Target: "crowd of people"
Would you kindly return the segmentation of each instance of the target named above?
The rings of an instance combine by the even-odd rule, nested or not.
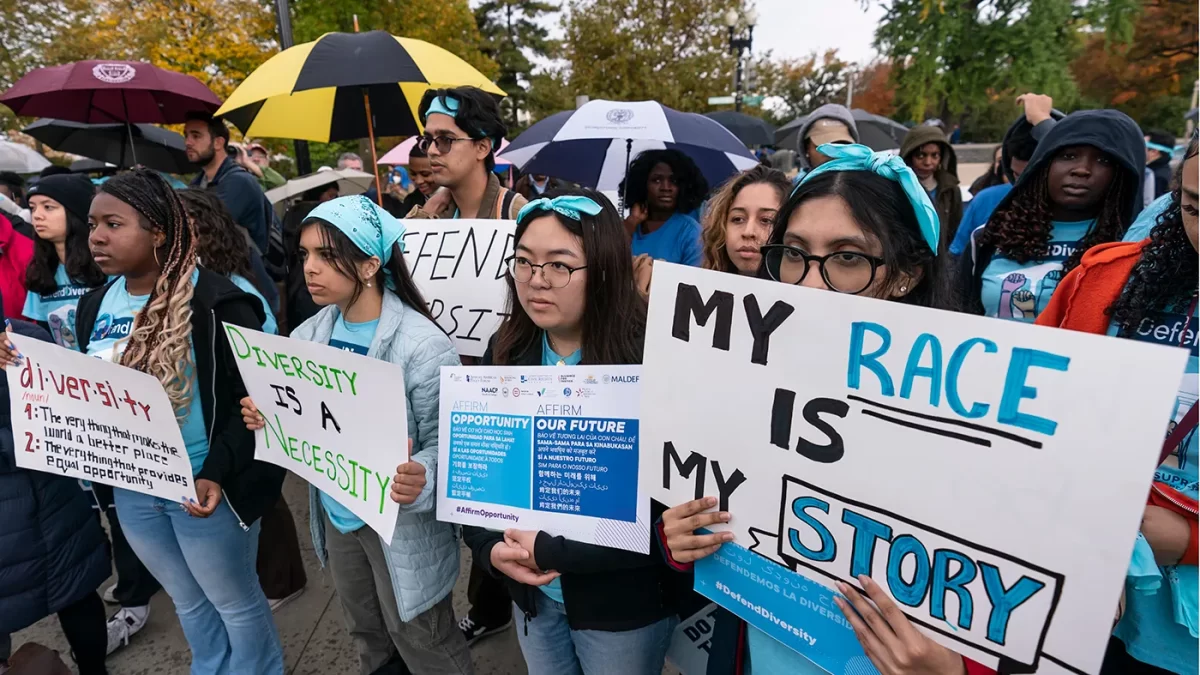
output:
[[[623,186],[626,215],[599,192],[543,175],[526,175],[510,190],[494,174],[496,148],[507,130],[493,97],[473,88],[428,91],[418,108],[425,128],[409,159],[411,194],[341,196],[326,188],[308,195],[278,223],[262,189],[276,182],[260,145],[234,151],[224,121],[197,114],[186,125],[187,153],[202,169],[187,189],[176,190],[157,172],[139,168],[113,176],[98,188],[78,175],[45,175],[29,191],[0,175],[0,286],[7,329],[148,373],[160,381],[174,407],[195,477],[196,501],[183,505],[99,483],[89,485],[16,467],[7,399],[0,403],[0,636],[56,613],[81,675],[106,674],[105,658],[146,625],[150,597],[161,587],[171,598],[191,651],[193,675],[284,673],[283,655],[272,613],[306,586],[294,521],[281,495],[285,471],[254,459],[254,433],[264,421],[241,381],[219,321],[342,348],[404,368],[406,435],[381,426],[377,442],[410,453],[390,485],[399,513],[390,544],[331,496],[310,485],[309,510],[313,548],[331,578],[358,658],[343,673],[472,673],[470,645],[513,625],[530,674],[658,674],[680,616],[695,606],[689,568],[733,538],[704,528],[732,519],[711,496],[669,508],[656,502],[650,555],[585,544],[539,531],[460,528],[435,518],[441,366],[640,364],[654,262],[664,261],[886,301],[1149,341],[1163,322],[1183,322],[1174,342],[1192,353],[1178,395],[1188,402],[1164,435],[1168,452],[1154,479],[1102,673],[1195,673],[1197,669],[1197,263],[1198,175],[1196,135],[1172,172],[1174,140],[1110,109],[1058,114],[1047,97],[1028,93],[988,172],[972,185],[965,205],[953,146],[940,127],[913,127],[895,154],[863,147],[848,109],[828,105],[812,113],[801,131],[794,176],[762,164],[711,187],[696,164],[681,150],[650,150],[633,159]],[[514,253],[507,262],[508,314],[481,359],[460,356],[433,318],[401,255],[406,218],[515,219]],[[864,595],[840,583],[838,603],[874,667],[886,674],[994,672],[944,647],[917,630],[882,589],[867,580]],[[709,650],[709,674],[823,673],[815,664],[728,612],[719,611]],[[468,614],[456,620],[450,598],[459,575],[460,535],[471,554]],[[0,365],[18,364],[22,356],[4,339]],[[346,154],[337,168],[362,168],[362,159]],[[115,563],[117,584],[100,591]]]

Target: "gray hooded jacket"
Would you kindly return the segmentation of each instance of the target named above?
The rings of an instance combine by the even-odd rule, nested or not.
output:
[[[858,130],[851,111],[844,106],[837,104],[826,104],[816,109],[806,117],[799,130],[797,148],[797,164],[806,171],[812,168],[808,160],[804,142],[812,125],[818,120],[827,118],[845,122],[855,142],[859,142],[860,138]]]

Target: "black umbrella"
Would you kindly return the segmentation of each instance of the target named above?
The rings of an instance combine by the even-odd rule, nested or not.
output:
[[[71,163],[69,167],[70,171],[77,173],[94,173],[104,175],[108,175],[115,174],[119,169],[113,164],[92,159],[81,159]]]
[[[52,119],[42,119],[25,128],[24,132],[58,151],[75,154],[114,165],[119,168],[129,168],[136,163],[163,172],[180,174],[196,171],[196,166],[187,160],[183,138],[180,134],[148,124],[88,124]]]
[[[852,113],[859,135],[860,143],[869,147],[873,150],[879,151],[899,148],[908,129],[903,125],[888,118],[860,109],[853,109]],[[775,134],[776,147],[794,150],[802,152],[799,135],[800,129],[808,117],[807,116],[798,118],[778,129]]]
[[[775,128],[762,119],[742,113],[733,111],[718,111],[704,114],[705,116],[716,121],[731,132],[748,147],[774,145]]]

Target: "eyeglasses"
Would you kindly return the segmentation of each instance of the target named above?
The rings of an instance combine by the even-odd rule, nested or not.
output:
[[[418,138],[417,145],[421,151],[427,153],[431,145],[436,145],[439,154],[446,154],[450,152],[454,142],[476,140],[471,138],[462,138],[447,136],[439,136],[433,137],[425,135]]]
[[[815,256],[795,247],[781,244],[765,246],[760,249],[768,274],[773,280],[791,284],[799,284],[805,279],[813,262],[817,262],[823,280],[829,288],[840,293],[857,294],[867,289],[873,282],[878,268],[886,263],[884,259],[853,251],[836,252],[823,256]]]
[[[535,270],[540,270],[545,283],[552,288],[562,288],[569,284],[574,272],[587,269],[588,266],[572,267],[560,262],[551,262],[539,264],[534,264],[526,258],[513,256],[507,260],[508,272],[517,283],[529,283],[532,279]]]

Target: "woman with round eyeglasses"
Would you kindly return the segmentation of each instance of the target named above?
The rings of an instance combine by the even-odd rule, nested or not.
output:
[[[515,528],[500,532],[464,526],[464,538],[478,564],[503,581],[512,599],[518,639],[530,675],[581,675],[585,673],[660,673],[677,619],[673,582],[681,579],[664,566],[661,548],[646,555],[573,541],[541,531]],[[593,190],[554,191],[530,203],[519,212],[508,279],[510,312],[482,359],[483,365],[532,366],[635,364],[641,362],[646,318],[646,302],[634,289],[632,256],[621,218],[604,197]]]
[[[958,309],[945,287],[946,271],[937,256],[940,228],[936,211],[914,173],[897,157],[878,154],[863,145],[825,145],[817,150],[833,159],[807,174],[780,209],[763,254],[762,275],[784,283],[928,307]],[[873,666],[886,675],[973,675],[992,672],[931,640],[915,628],[879,586],[868,580],[863,585],[866,597],[847,585],[838,584],[839,597],[835,601],[854,630]],[[741,675],[779,672],[800,675],[825,672],[813,663],[757,629],[731,630],[724,623],[740,620],[722,610],[709,649],[708,671]],[[732,539],[732,533],[696,531],[731,519],[731,514],[713,509],[718,500],[710,496],[668,509],[662,516],[661,534],[672,566],[681,571]]]

